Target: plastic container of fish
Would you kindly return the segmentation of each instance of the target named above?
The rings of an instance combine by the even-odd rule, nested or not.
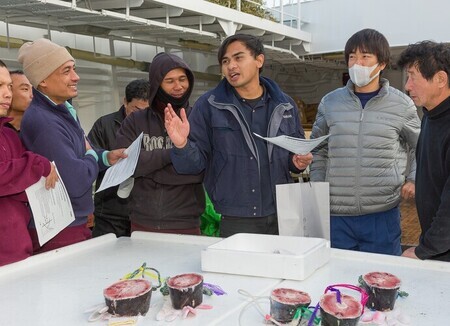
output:
[[[328,262],[330,258],[330,246],[329,241],[319,238],[313,238],[240,233],[227,238],[209,246],[201,252],[201,257],[202,271],[255,276],[296,280],[304,280],[316,270]]]

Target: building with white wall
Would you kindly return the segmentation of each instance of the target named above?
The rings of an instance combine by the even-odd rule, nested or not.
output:
[[[45,37],[72,50],[80,73],[79,96],[74,101],[84,129],[88,131],[97,117],[120,108],[125,85],[134,78],[148,78],[148,65],[157,53],[163,51],[175,52],[186,60],[196,73],[196,84],[193,95],[193,101],[208,89],[214,87],[220,78],[220,71],[216,56],[216,50],[222,39],[234,33],[249,33],[260,36],[263,40],[267,51],[264,74],[276,80],[288,94],[309,104],[318,103],[324,94],[342,85],[342,76],[346,69],[342,52],[346,41],[353,33],[363,28],[374,28],[383,33],[391,43],[393,64],[384,74],[396,88],[402,88],[403,75],[395,66],[396,57],[406,45],[425,39],[450,42],[449,23],[446,17],[450,4],[444,0],[369,0],[365,1],[351,0],[266,0],[264,10],[270,13],[272,20],[256,17],[233,8],[228,8],[202,0],[0,0],[0,56],[11,69],[21,68],[17,62],[17,50],[24,41]],[[229,1],[243,6],[246,0]]]

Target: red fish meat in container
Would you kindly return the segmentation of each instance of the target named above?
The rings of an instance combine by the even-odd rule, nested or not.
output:
[[[369,298],[366,304],[367,307],[373,310],[384,311],[388,311],[393,310],[401,283],[400,279],[396,276],[390,273],[384,272],[371,272],[366,274],[362,278],[362,287],[365,289],[369,296]]]
[[[359,320],[364,311],[364,306],[368,298],[366,291],[362,288],[349,284],[334,284],[336,285],[331,285],[326,288],[325,293],[321,298],[319,303],[321,315],[321,326],[354,326],[358,325]],[[352,296],[341,293],[341,291],[337,289],[339,287],[350,289],[357,291],[361,293],[361,300],[359,301]]]
[[[194,308],[202,303],[203,297],[203,278],[201,275],[193,273],[186,274],[182,274],[171,277],[166,281],[169,291],[169,293],[173,308],[176,309],[181,309],[186,306]]]
[[[270,301],[270,315],[277,321],[283,323],[288,323],[292,321],[298,308],[305,307],[307,308],[311,303],[311,299],[308,293],[288,288],[276,288],[271,292]]]
[[[341,295],[341,300],[340,304],[337,300],[337,294],[334,292],[330,292],[323,295],[320,301],[321,318],[322,326],[355,326],[357,325],[362,314],[363,308],[362,304],[357,300],[353,297],[349,295]]]
[[[112,284],[103,291],[106,305],[108,308],[108,313],[120,316],[129,316],[146,315],[149,309],[151,297],[152,287],[151,282],[145,279],[127,279],[125,280],[121,280]]]

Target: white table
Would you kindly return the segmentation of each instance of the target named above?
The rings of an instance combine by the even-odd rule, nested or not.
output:
[[[139,325],[237,325],[242,308],[247,304],[247,299],[238,293],[238,289],[243,289],[255,295],[267,296],[273,288],[282,286],[299,289],[310,293],[314,304],[318,301],[325,287],[334,283],[347,283],[356,284],[359,275],[376,270],[391,272],[402,279],[402,289],[411,295],[405,299],[398,299],[397,305],[412,318],[414,325],[447,325],[450,305],[450,263],[427,261],[415,261],[406,258],[346,251],[332,249],[331,261],[304,281],[294,281],[216,273],[203,273],[201,269],[201,250],[222,239],[205,237],[136,232],[129,238],[115,238],[112,234],[29,258],[23,261],[0,268],[0,325],[49,325],[86,325],[89,314],[84,311],[92,306],[103,303],[103,289],[139,267],[144,263],[160,271],[162,277],[191,272],[201,273],[206,282],[220,285],[228,294],[224,296],[204,296],[204,303],[212,305],[213,310],[203,310],[194,318],[183,319],[179,318],[173,322],[156,322],[155,317],[163,303],[163,297],[159,291],[152,292],[150,312],[139,321]],[[253,306],[242,313],[242,325],[263,325],[263,319]],[[262,302],[263,308],[269,313],[268,300]],[[106,322],[95,322],[90,325],[106,325]]]

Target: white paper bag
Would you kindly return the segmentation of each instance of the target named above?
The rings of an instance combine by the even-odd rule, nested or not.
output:
[[[308,182],[306,183],[295,183],[279,185],[276,186],[276,193],[279,235],[290,236],[317,237],[330,240],[330,215],[329,192],[329,182]]]

